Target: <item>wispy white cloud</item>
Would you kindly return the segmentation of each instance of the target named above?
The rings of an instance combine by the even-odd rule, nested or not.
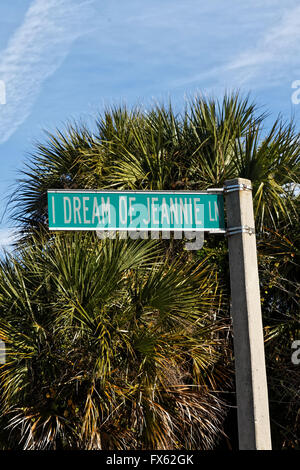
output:
[[[244,52],[238,57],[226,66],[227,71],[235,72],[239,71],[241,81],[249,81],[254,78],[259,80],[263,77],[269,81],[273,76],[272,82],[282,79],[293,65],[298,66],[299,62],[300,26],[300,5],[294,8],[287,10],[280,21],[268,30],[265,33],[261,41],[258,42],[255,47]]]
[[[3,248],[7,248],[11,245],[13,244],[16,239],[16,234],[14,230],[12,229],[0,229],[0,249]]]
[[[88,30],[88,26],[91,22],[93,0],[88,1],[76,0],[34,0],[26,13],[23,23],[15,32],[11,38],[5,50],[0,53],[0,79],[4,81],[6,88],[6,104],[0,107],[0,143],[5,142],[27,118],[30,113],[44,81],[58,69],[68,54],[73,42]]]
[[[224,62],[213,68],[191,76],[175,81],[173,86],[182,86],[209,81],[212,88],[221,83],[241,87],[252,84],[257,88],[266,86],[275,85],[288,76],[292,81],[294,77],[290,75],[292,69],[294,73],[300,71],[299,64],[300,24],[300,6],[295,6],[292,8],[283,8],[281,19],[275,21],[264,33],[258,32],[258,38],[257,43],[243,51],[234,58],[230,57],[225,58]]]

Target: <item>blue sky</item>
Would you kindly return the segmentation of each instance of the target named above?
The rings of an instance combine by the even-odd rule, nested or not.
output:
[[[9,244],[12,232],[11,224],[3,211],[12,186],[29,153],[33,150],[33,141],[43,139],[43,129],[53,130],[71,119],[81,119],[89,123],[106,105],[124,103],[131,105],[142,103],[146,106],[155,100],[161,101],[171,99],[178,110],[183,107],[186,97],[202,92],[219,97],[227,90],[239,88],[244,93],[251,93],[252,98],[269,110],[273,120],[279,112],[288,119],[293,115],[298,126],[300,117],[300,105],[296,104],[300,95],[292,85],[300,87],[300,3],[295,0],[266,0],[246,2],[239,0],[216,0],[209,2],[202,0],[33,0],[0,0],[0,86],[0,154],[0,247]],[[5,87],[5,104],[3,104],[3,83]],[[293,103],[292,93],[296,94]]]

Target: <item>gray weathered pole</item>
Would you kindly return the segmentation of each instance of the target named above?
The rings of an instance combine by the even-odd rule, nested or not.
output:
[[[239,448],[243,450],[271,450],[271,439],[265,359],[263,331],[260,298],[255,231],[251,185],[250,180],[238,178],[237,179],[227,180],[224,187],[227,213],[227,229],[229,253],[231,295],[235,360],[238,419]]]

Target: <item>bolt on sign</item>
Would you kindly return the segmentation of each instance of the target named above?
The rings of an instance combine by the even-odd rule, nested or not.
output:
[[[145,230],[161,230],[176,231],[187,230],[225,233],[224,208],[223,194],[219,191],[214,192],[144,191],[92,191],[48,190],[49,230],[126,230],[130,231]]]

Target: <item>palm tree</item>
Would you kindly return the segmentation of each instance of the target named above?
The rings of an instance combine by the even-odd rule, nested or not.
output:
[[[220,305],[216,273],[211,271],[207,262],[187,265],[181,258],[174,262],[167,259],[160,243],[114,240],[96,241],[93,235],[56,236],[51,241],[41,240],[40,236],[0,263],[0,337],[6,344],[7,363],[0,368],[2,414],[10,432],[6,447],[15,448],[17,441],[23,449],[167,449],[186,448],[211,449],[220,438],[225,411],[224,405],[218,394],[221,385],[229,383],[229,375],[224,367],[226,360],[223,322],[211,322]]]
[[[220,101],[198,97],[191,100],[182,113],[175,114],[171,106],[155,106],[147,112],[141,109],[128,110],[124,107],[107,109],[96,123],[96,131],[92,132],[83,125],[69,124],[64,131],[48,134],[46,143],[39,143],[18,184],[13,207],[13,218],[19,225],[25,245],[32,243],[32,233],[40,233],[46,246],[54,242],[47,231],[47,189],[61,188],[118,189],[184,189],[203,190],[214,187],[222,187],[225,180],[237,177],[247,178],[252,181],[256,221],[263,313],[267,342],[267,365],[270,371],[269,382],[271,401],[275,413],[282,409],[282,418],[272,420],[274,435],[278,436],[277,447],[299,446],[294,429],[298,414],[289,412],[298,396],[297,386],[287,386],[293,371],[287,366],[288,356],[286,345],[299,333],[299,278],[297,270],[299,266],[299,198],[297,191],[299,187],[299,162],[300,146],[299,135],[293,123],[285,122],[279,117],[268,131],[265,113],[261,113],[249,99],[234,93]],[[218,318],[229,325],[229,278],[226,240],[210,236],[201,251],[185,258],[187,265],[207,260],[213,271],[218,273],[218,295],[224,299],[218,311]],[[182,243],[164,244],[163,249],[174,260],[182,256]],[[276,357],[285,358],[280,374],[283,385],[278,386],[278,361]],[[286,396],[285,404],[278,403],[281,390]]]
[[[294,196],[291,190],[299,181],[299,137],[292,123],[285,124],[278,118],[269,132],[264,129],[265,114],[257,114],[256,108],[247,98],[243,99],[237,94],[224,97],[222,103],[200,97],[193,99],[183,114],[174,114],[172,107],[156,106],[147,113],[135,108],[131,113],[125,108],[114,108],[107,110],[97,122],[97,130],[94,134],[81,124],[68,125],[65,132],[60,131],[49,135],[46,144],[39,143],[19,182],[16,195],[13,199],[13,218],[20,224],[25,232],[47,225],[47,188],[80,188],[99,189],[103,188],[130,189],[190,189],[201,190],[213,187],[222,187],[225,180],[237,177],[249,178],[252,182],[257,225],[260,230],[266,224],[275,227],[283,216],[286,220],[294,209]]]
[[[299,366],[293,364],[291,359],[292,351],[292,343],[300,337],[299,309],[300,305],[300,227],[298,215],[293,215],[289,223],[283,223],[275,230],[269,229],[260,237],[258,245],[260,255],[259,260],[262,298],[262,305],[266,334],[267,372],[269,379],[270,408],[272,417],[274,445],[278,448],[300,449],[300,423],[299,419],[300,413],[300,371]],[[295,203],[299,214],[299,195]]]

